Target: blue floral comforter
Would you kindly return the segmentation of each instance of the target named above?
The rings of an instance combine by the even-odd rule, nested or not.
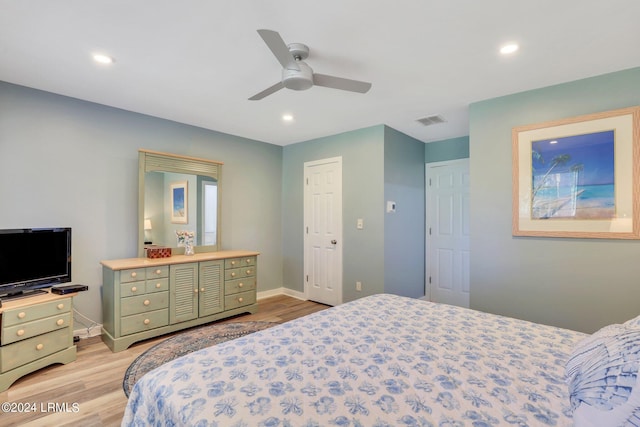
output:
[[[168,363],[145,375],[132,390],[122,423],[126,426],[284,426],[568,426],[572,424],[568,388],[564,381],[564,367],[572,346],[586,335],[580,333],[456,307],[385,294],[360,299],[193,353]]]

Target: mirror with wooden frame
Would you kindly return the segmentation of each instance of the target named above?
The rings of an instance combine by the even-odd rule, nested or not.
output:
[[[194,247],[196,253],[217,251],[220,247],[220,226],[221,220],[220,183],[222,163],[217,161],[145,150],[139,150],[139,190],[138,213],[139,232],[138,241],[138,256],[143,258],[145,246],[158,246],[171,248],[174,255],[184,253],[184,249],[177,246],[176,231],[189,231],[194,233]]]

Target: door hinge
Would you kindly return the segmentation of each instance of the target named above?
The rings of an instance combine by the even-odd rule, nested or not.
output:
[[[309,232],[309,230],[308,226],[304,228],[306,228],[306,234],[310,233]]]
[[[427,185],[431,186],[432,185],[432,181],[430,177],[429,180],[429,184]]]
[[[432,282],[432,279],[430,275],[428,280],[429,284],[433,283]]]
[[[309,185],[309,178],[306,178],[306,185]]]
[[[433,234],[432,233],[432,230],[430,226],[428,231],[429,235]]]
[[[308,283],[309,279],[309,277],[307,274],[306,276],[306,280]]]

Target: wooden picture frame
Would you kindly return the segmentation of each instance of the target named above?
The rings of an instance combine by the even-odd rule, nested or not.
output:
[[[516,127],[512,130],[513,187],[512,214],[512,235],[517,236],[626,239],[640,239],[640,106],[536,124]]]
[[[182,224],[188,224],[188,181],[180,181],[170,184],[170,199],[171,223]]]

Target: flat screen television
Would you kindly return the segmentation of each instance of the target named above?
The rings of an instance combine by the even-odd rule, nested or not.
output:
[[[44,288],[71,281],[71,228],[26,228],[22,229],[0,229],[0,299],[4,300],[44,292]]]

